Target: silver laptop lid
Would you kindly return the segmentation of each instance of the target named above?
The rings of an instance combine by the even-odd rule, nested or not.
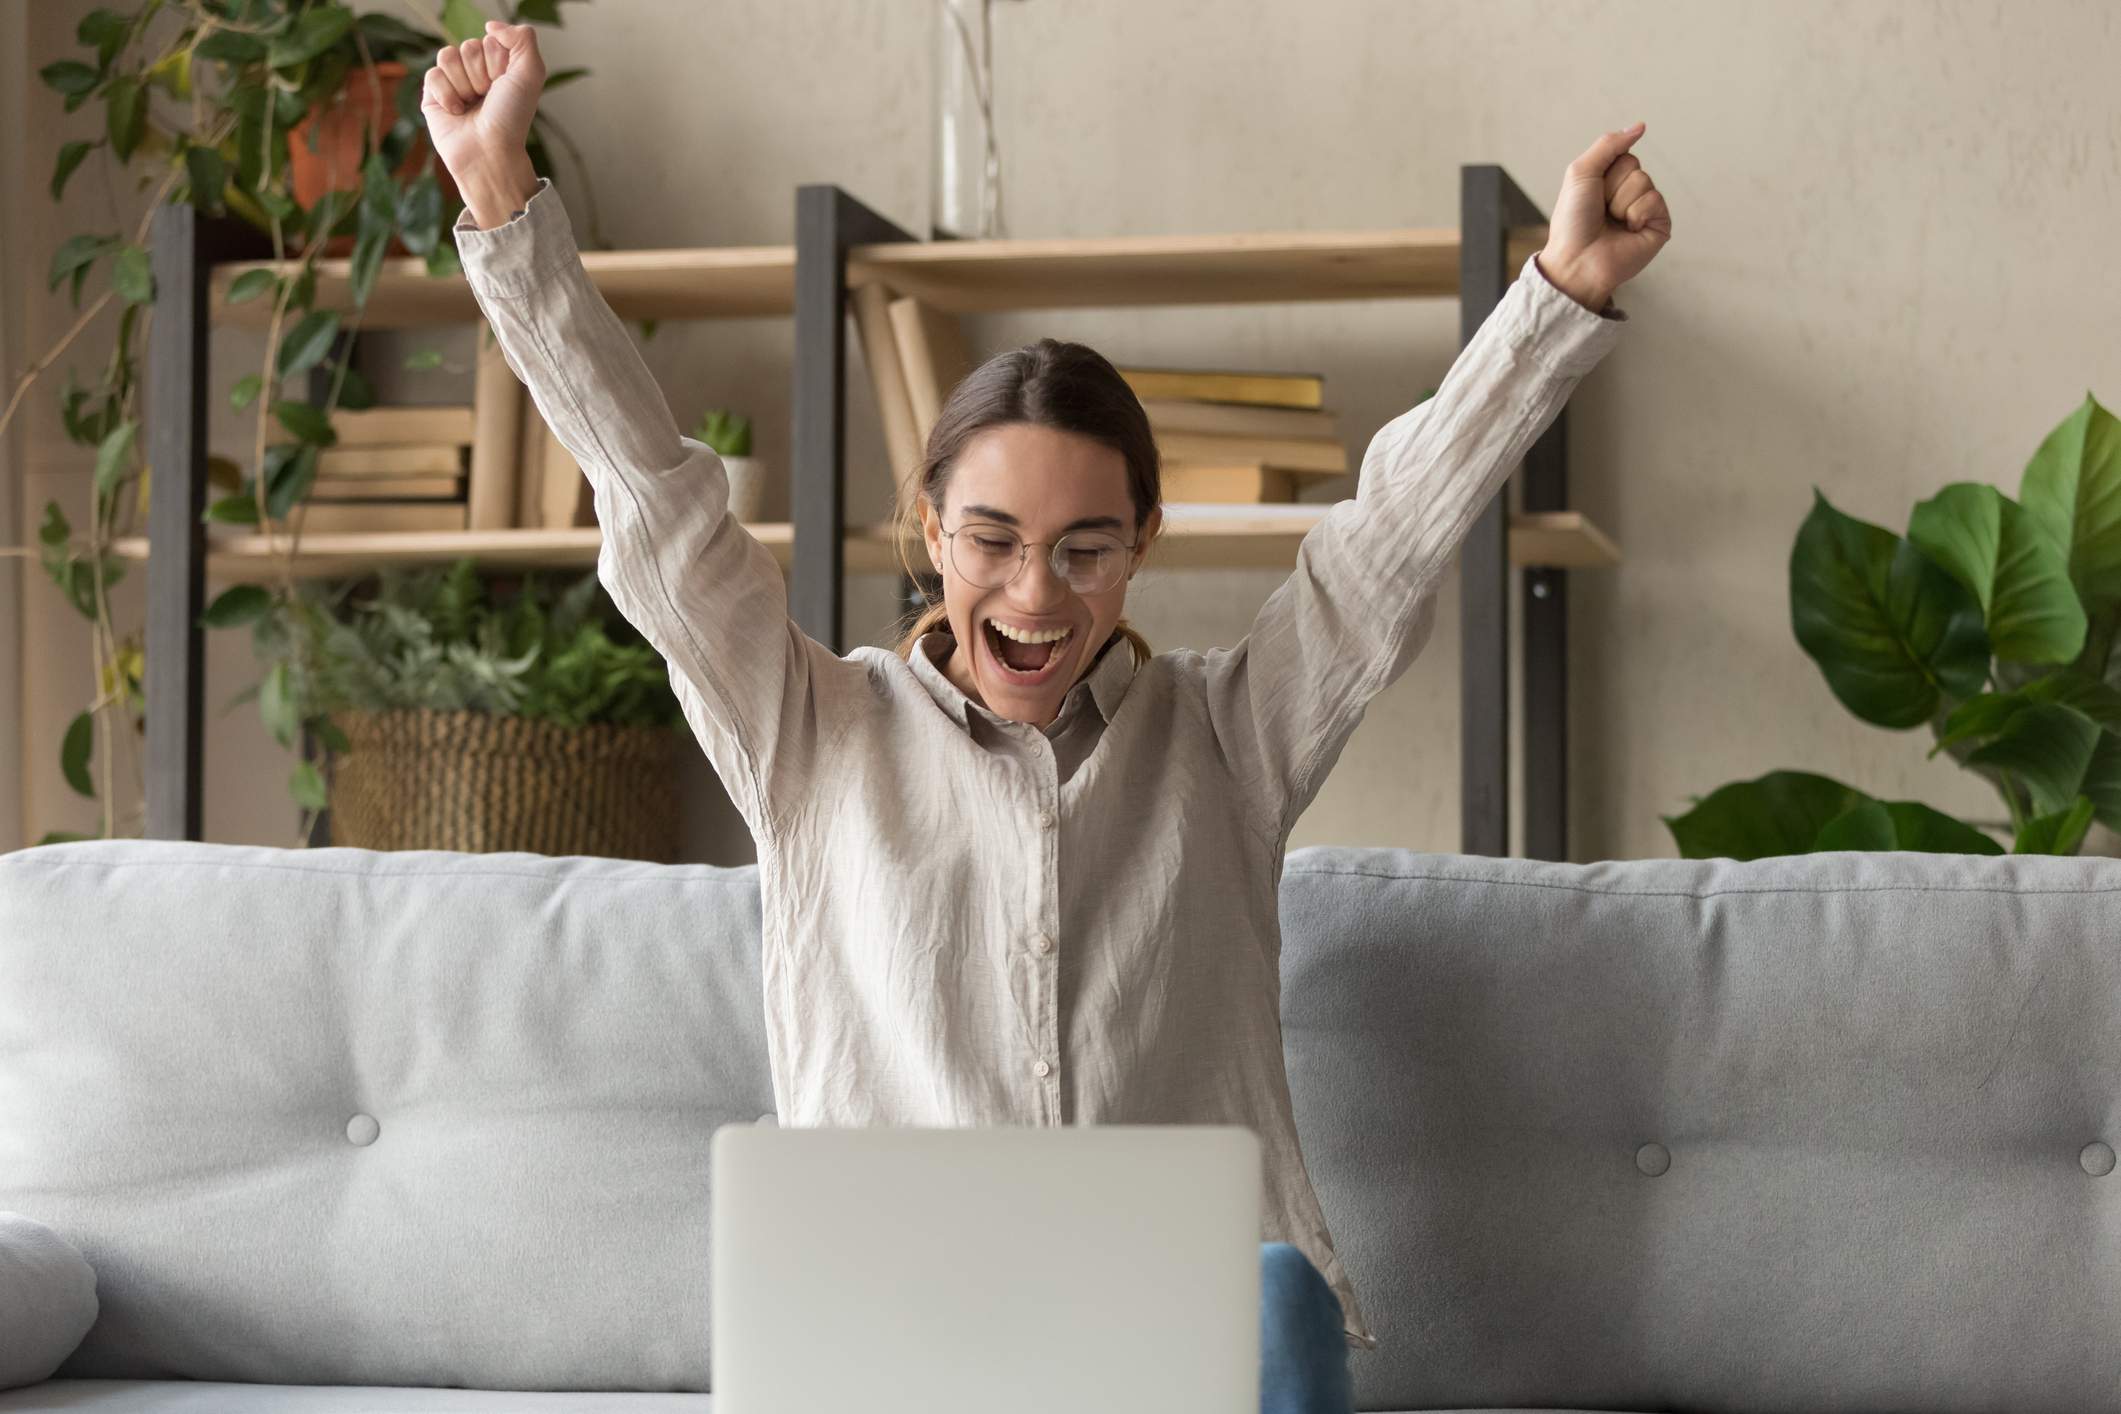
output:
[[[1262,1159],[1256,1135],[1237,1126],[789,1129],[729,1124],[715,1133],[712,1152],[712,1378],[717,1414],[996,1414],[1210,1414],[1253,1414],[1258,1404]]]

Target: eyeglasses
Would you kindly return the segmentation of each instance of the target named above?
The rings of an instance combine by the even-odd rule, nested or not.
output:
[[[955,531],[941,531],[950,544],[951,562],[960,576],[975,587],[993,590],[1009,584],[1022,569],[1029,546],[1012,528],[994,523],[976,522],[962,525]],[[1127,577],[1129,553],[1135,546],[1100,531],[1076,531],[1064,535],[1050,545],[1049,563],[1055,576],[1064,580],[1075,593],[1087,595],[1107,591]]]

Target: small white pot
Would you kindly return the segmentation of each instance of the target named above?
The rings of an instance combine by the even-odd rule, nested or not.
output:
[[[761,459],[751,456],[723,456],[721,460],[726,470],[730,486],[730,509],[740,521],[746,524],[758,523],[764,518],[767,475],[765,466]]]

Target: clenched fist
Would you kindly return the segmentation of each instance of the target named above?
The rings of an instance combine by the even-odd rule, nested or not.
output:
[[[440,49],[425,79],[421,105],[432,145],[461,190],[476,222],[482,229],[501,224],[535,192],[537,180],[528,156],[527,141],[546,73],[532,26],[488,21],[484,36]]]
[[[1642,271],[1671,237],[1671,217],[1664,198],[1630,150],[1647,126],[1639,122],[1628,129],[1604,135],[1568,167],[1550,219],[1548,240],[1540,255],[1540,267],[1551,282],[1590,309],[1602,311],[1619,287]]]

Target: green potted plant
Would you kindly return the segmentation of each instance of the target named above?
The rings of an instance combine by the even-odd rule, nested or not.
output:
[[[1845,515],[1817,491],[1789,561],[1789,596],[1795,636],[1842,704],[1866,722],[1894,731],[1928,727],[1934,738],[1929,757],[1944,752],[1995,787],[2008,811],[2014,853],[2075,854],[2093,821],[2121,831],[2121,424],[2091,394],[2044,439],[2025,470],[2016,501],[1984,483],[1954,483],[1914,508],[1905,536]],[[1737,857],[1853,849],[2001,854],[2005,847],[1974,826],[1916,801],[1883,801],[1818,773],[1777,771],[1715,790],[1683,815],[1664,818],[1685,857]]]
[[[597,854],[671,862],[678,858],[680,822],[676,778],[684,741],[683,718],[663,660],[616,611],[591,571],[558,588],[529,573],[511,594],[492,591],[468,557],[447,566],[385,569],[371,581],[305,582],[264,648],[286,690],[260,704],[281,728],[305,720],[324,724],[335,744],[329,760],[333,843],[372,849],[526,850],[546,854]]]
[[[730,509],[741,523],[752,524],[764,519],[767,481],[764,464],[752,454],[752,426],[749,418],[723,409],[708,409],[702,417],[692,436],[716,452],[727,472],[730,488]]]
[[[441,44],[482,33],[487,14],[472,0],[446,0],[428,26],[379,11],[359,14],[341,0],[139,0],[129,7],[93,9],[76,29],[83,56],[47,64],[39,74],[73,112],[93,102],[100,117],[93,131],[61,145],[48,188],[55,203],[93,154],[140,184],[147,212],[130,231],[87,230],[66,236],[50,260],[50,287],[66,287],[81,316],[17,383],[0,417],[3,432],[30,385],[106,312],[116,314],[114,350],[92,381],[79,383],[70,369],[58,400],[67,437],[95,452],[88,523],[76,528],[57,503],[47,504],[32,553],[89,625],[102,690],[72,722],[61,745],[61,770],[74,791],[102,803],[102,835],[129,834],[143,812],[118,813],[114,744],[144,732],[144,644],[139,629],[121,634],[110,613],[109,593],[129,569],[112,544],[142,528],[152,486],[143,458],[139,364],[155,295],[146,237],[154,208],[172,200],[251,223],[278,265],[245,273],[226,293],[230,302],[271,301],[261,362],[229,389],[232,406],[258,410],[247,464],[214,459],[209,523],[261,529],[274,544],[277,576],[271,585],[239,585],[216,598],[201,620],[208,628],[269,627],[291,603],[294,541],[274,529],[309,492],[335,409],[367,406],[374,396],[350,358],[351,342],[387,251],[405,249],[440,277],[457,270],[449,232],[458,206],[426,144],[418,103],[421,78]],[[339,244],[351,252],[352,309],[316,309],[316,259]],[[504,6],[509,20],[559,24],[558,0],[514,0]],[[322,808],[322,781],[306,762],[290,778],[290,792],[308,809]],[[551,118],[540,115],[531,154],[541,173],[551,170],[544,134],[572,148]],[[579,69],[555,72],[547,89],[582,75]],[[595,240],[594,198],[585,194]]]

